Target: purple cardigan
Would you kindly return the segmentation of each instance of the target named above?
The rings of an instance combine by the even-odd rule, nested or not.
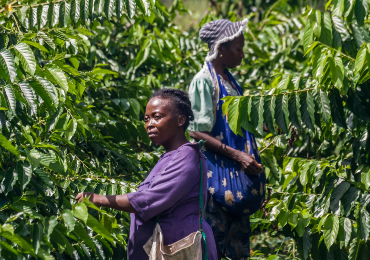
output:
[[[205,206],[207,193],[207,179],[206,158],[200,151],[200,144],[196,144],[186,143],[176,150],[163,154],[144,182],[139,185],[137,192],[127,194],[129,201],[137,213],[131,213],[131,217],[130,234],[127,248],[128,260],[142,260],[149,259],[144,250],[143,246],[153,233],[156,215],[159,215],[159,221],[163,234],[165,245],[171,244],[185,237],[199,229],[199,198],[200,180],[199,153],[202,157],[203,167],[203,197]],[[206,235],[208,254],[208,260],[217,260],[217,251],[212,230],[205,220],[203,220],[203,229]]]

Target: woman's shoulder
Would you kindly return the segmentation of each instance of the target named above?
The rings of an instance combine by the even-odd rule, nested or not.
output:
[[[192,160],[195,158],[199,158],[199,156],[203,156],[203,155],[200,149],[200,144],[198,143],[190,143],[190,142],[180,146],[177,150],[177,155],[183,156],[187,159]]]
[[[202,81],[202,82],[211,84],[211,77],[207,68],[205,67],[203,67],[194,77],[192,82],[197,82]]]

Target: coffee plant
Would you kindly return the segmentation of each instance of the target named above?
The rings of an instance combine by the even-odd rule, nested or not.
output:
[[[88,191],[101,194],[114,195],[134,191],[137,183],[142,181],[158,159],[158,148],[152,147],[141,120],[144,107],[153,90],[163,86],[178,87],[191,79],[201,65],[205,48],[199,47],[199,40],[180,31],[172,23],[175,13],[186,11],[181,2],[176,2],[168,9],[158,1],[147,0],[17,1],[3,4],[0,9],[0,237],[1,259],[125,259],[130,217],[128,213],[107,209],[100,209],[85,200],[84,203],[76,204],[75,198],[78,192]],[[203,48],[204,52],[194,53],[197,50]]]
[[[300,5],[293,1],[273,1],[258,20],[250,23],[246,35],[245,60],[238,73],[239,81],[245,85],[245,96],[225,98],[223,112],[227,115],[231,129],[239,134],[242,127],[260,137],[260,151],[270,187],[273,191],[266,207],[266,213],[262,210],[254,215],[252,228],[269,229],[271,233],[282,232],[285,236],[295,238],[300,259],[368,259],[370,223],[369,221],[370,153],[370,100],[369,69],[370,61],[369,6],[367,1],[334,0],[336,1],[325,1],[325,5]],[[279,255],[272,255],[267,259],[278,259]],[[270,133],[263,133],[263,123]]]

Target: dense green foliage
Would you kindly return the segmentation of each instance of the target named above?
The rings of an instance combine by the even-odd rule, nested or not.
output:
[[[153,90],[164,87],[186,88],[194,75],[201,67],[208,48],[197,39],[198,28],[192,28],[190,32],[182,32],[172,23],[176,15],[187,11],[179,0],[169,8],[154,0],[79,0],[49,2],[28,0],[15,2],[12,7],[1,8],[0,21],[0,216],[1,258],[6,259],[26,258],[67,259],[121,259],[126,257],[129,214],[109,209],[97,209],[88,202],[77,205],[74,197],[78,192],[87,191],[103,194],[122,194],[133,190],[156,162],[160,151],[150,143],[141,120],[146,103]],[[370,85],[370,40],[368,14],[370,6],[367,1],[353,0],[311,1],[288,0],[266,1],[214,1],[198,27],[213,19],[228,18],[234,21],[246,16],[251,18],[245,37],[245,60],[234,74],[246,93],[244,97],[226,99],[223,109],[227,113],[231,128],[236,132],[242,127],[259,136],[261,154],[272,193],[267,209],[267,215],[261,210],[252,217],[252,228],[261,231],[269,230],[271,236],[283,234],[294,239],[293,245],[280,238],[273,240],[292,248],[294,257],[305,259],[367,259],[369,245],[370,129]],[[268,259],[279,259],[286,249],[277,252]],[[263,122],[271,133],[263,133]],[[262,235],[261,244],[269,240]],[[264,257],[256,251],[254,257]]]
[[[31,1],[18,1],[12,8],[7,5],[0,19],[0,127],[0,152],[1,184],[0,188],[1,256],[4,260],[25,256],[47,259],[97,259],[126,258],[126,246],[129,223],[129,214],[109,209],[103,210],[95,207],[88,202],[76,205],[75,197],[78,192],[87,191],[103,194],[123,194],[131,191],[146,175],[158,158],[157,148],[150,148],[150,142],[141,120],[144,106],[155,88],[165,85],[175,87],[187,76],[180,69],[194,62],[199,68],[201,57],[191,55],[199,43],[195,40],[188,39],[171,24],[176,11],[183,12],[182,3],[177,3],[169,10],[159,2],[138,0],[114,1],[74,1],[51,2]]]
[[[241,79],[246,85],[245,97],[226,99],[223,107],[233,131],[238,132],[242,127],[261,137],[261,155],[268,177],[269,186],[274,190],[266,207],[269,213],[266,220],[263,211],[256,213],[253,228],[270,229],[274,233],[280,230],[287,237],[296,239],[300,259],[368,259],[370,223],[369,219],[370,153],[369,123],[370,119],[369,52],[370,34],[367,20],[369,8],[367,1],[336,0],[327,2],[321,10],[310,7],[301,8],[297,3],[284,1],[275,1],[258,22],[249,24],[250,29],[246,39],[246,60],[240,70]],[[263,133],[263,123],[265,123],[270,133]],[[273,254],[269,259],[280,258]]]

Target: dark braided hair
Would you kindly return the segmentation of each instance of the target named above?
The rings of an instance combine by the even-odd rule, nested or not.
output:
[[[194,116],[193,112],[191,108],[191,102],[190,102],[188,94],[184,91],[176,89],[162,89],[155,92],[154,93],[149,100],[150,100],[156,97],[166,99],[168,99],[172,104],[175,108],[177,114],[180,115],[184,115],[186,119],[186,121],[184,125],[183,124],[185,131],[189,125],[189,122],[194,120]]]

